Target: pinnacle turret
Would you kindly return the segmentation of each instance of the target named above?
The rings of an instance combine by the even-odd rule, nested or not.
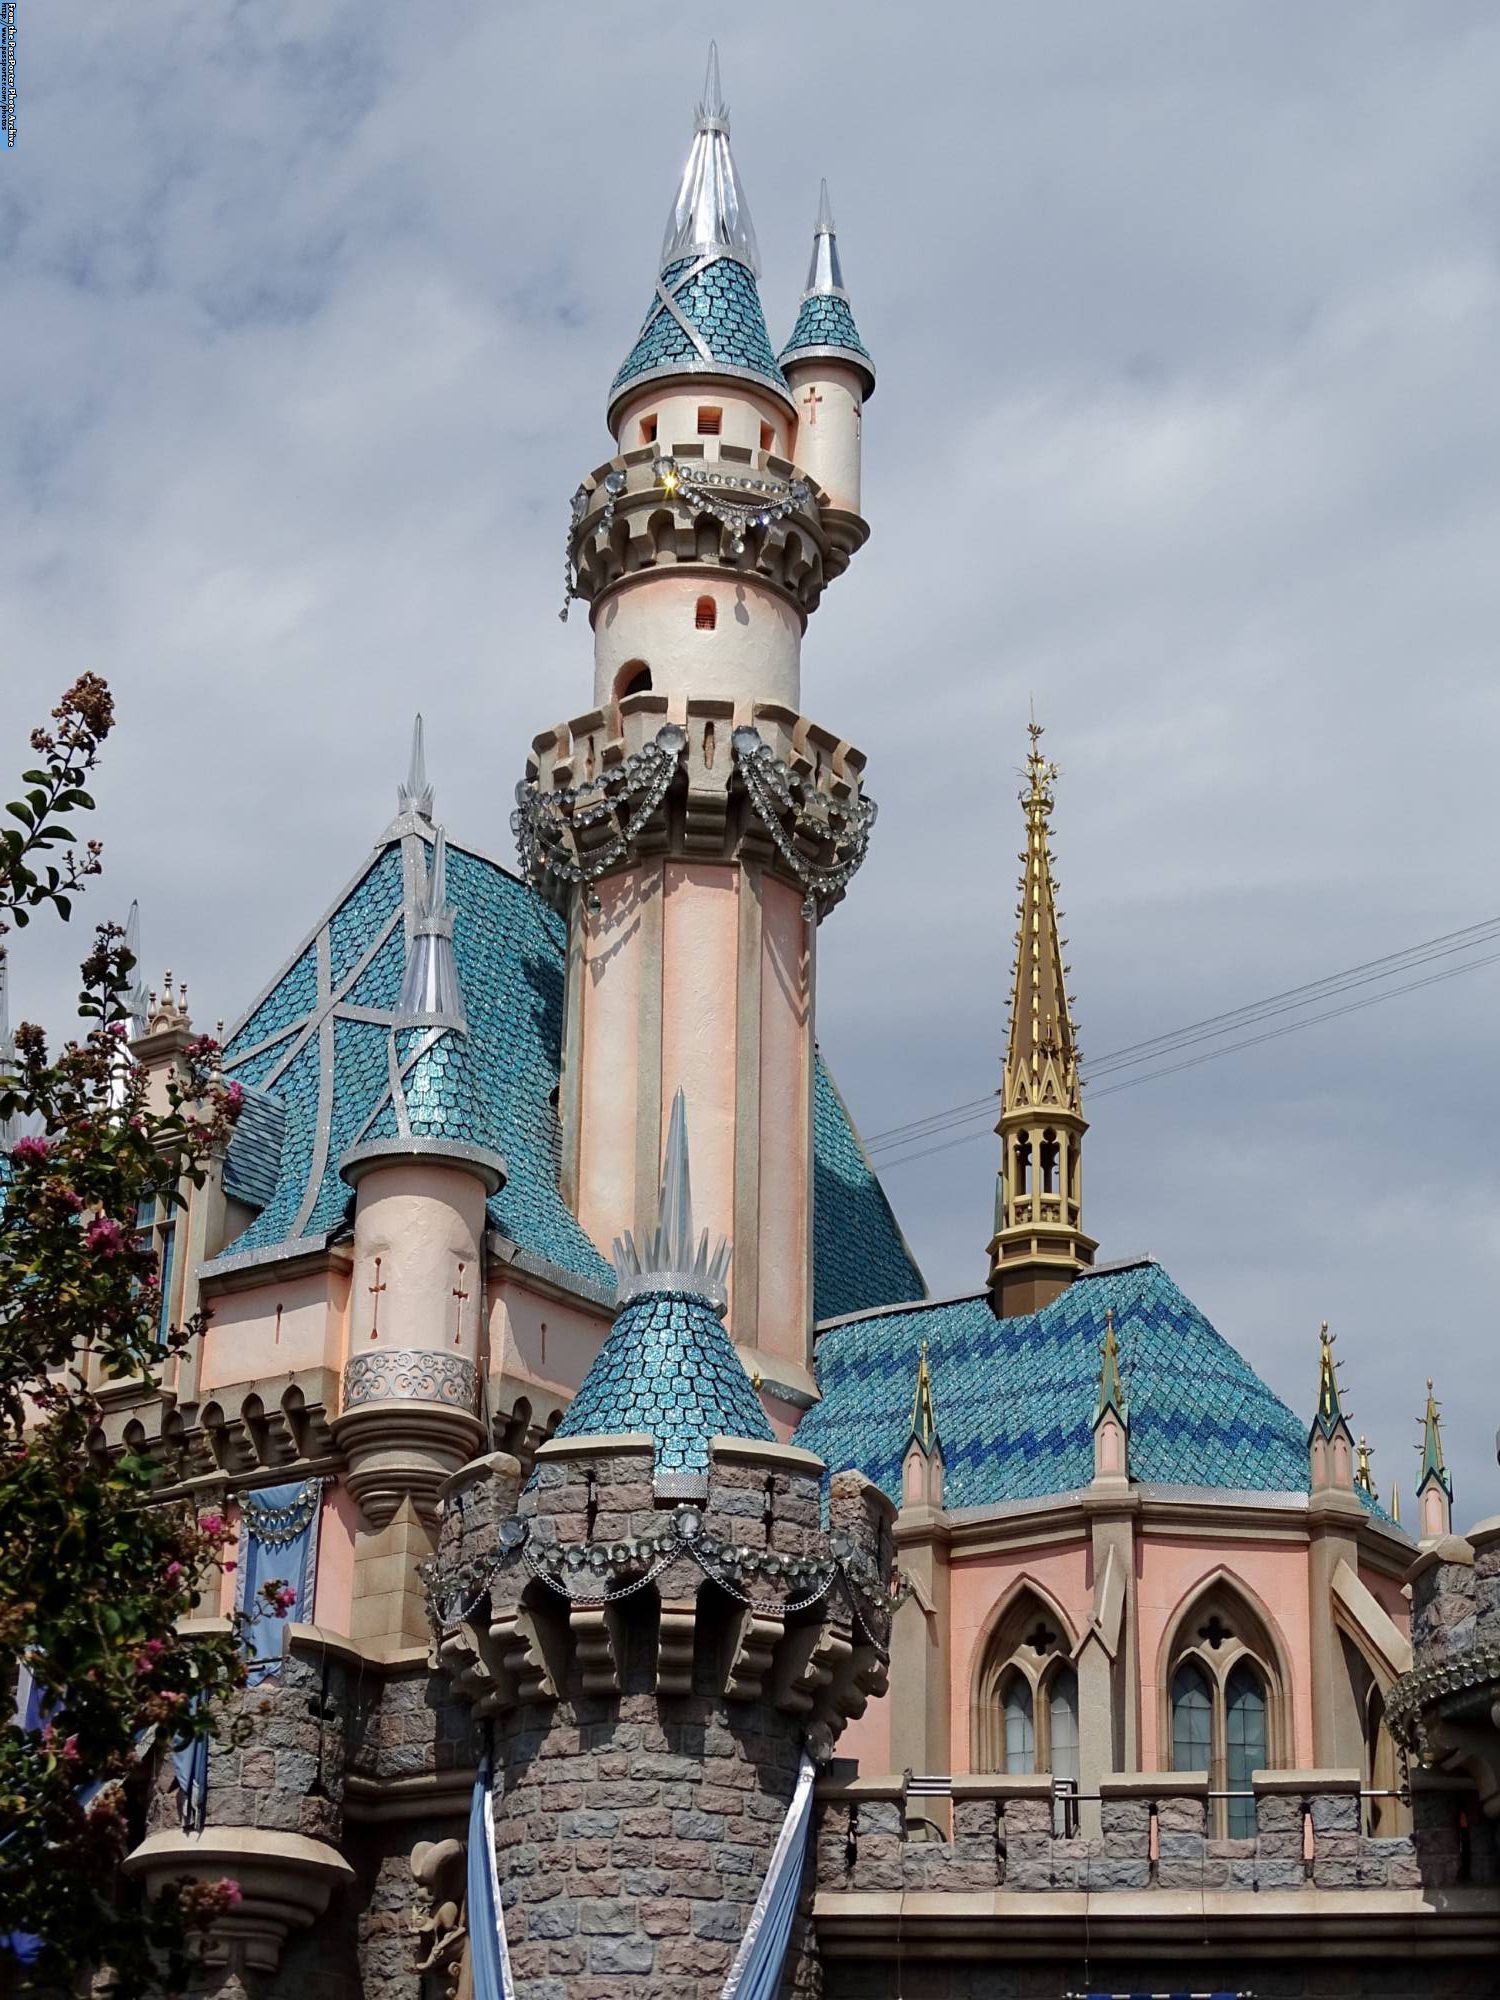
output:
[[[416,896],[410,947],[397,1011],[416,1020],[441,1021],[463,1028],[464,1006],[453,946],[454,914],[447,901],[446,884],[447,846],[444,828],[436,828],[429,872]]]
[[[914,1446],[928,1458],[940,1445],[933,1403],[927,1344],[925,1340],[921,1344],[909,1428],[908,1448]]]
[[[624,397],[645,385],[677,376],[715,376],[757,384],[790,408],[790,394],[769,339],[757,285],[759,262],[754,229],[730,145],[729,115],[720,88],[716,45],[711,44],[703,98],[696,109],[694,137],[664,233],[655,295],[634,344],[611,386],[611,424]]]
[[[860,374],[864,399],[873,394],[876,379],[873,361],[859,333],[845,286],[826,178],[820,184],[820,196],[807,279],[794,328],[778,359],[783,369],[819,358],[847,362]]]
[[[415,715],[408,773],[406,780],[398,786],[398,814],[409,813],[424,819],[431,819],[434,802],[434,793],[426,772],[423,719],[420,712]]]
[[[1317,1410],[1313,1428],[1329,1440],[1340,1430],[1352,1439],[1347,1419],[1342,1407],[1341,1394],[1337,1371],[1340,1364],[1334,1359],[1333,1348],[1337,1336],[1329,1332],[1328,1321],[1320,1325],[1320,1368]]]

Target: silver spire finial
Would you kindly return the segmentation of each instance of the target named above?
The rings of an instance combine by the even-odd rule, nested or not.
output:
[[[148,1023],[149,995],[141,974],[140,918],[138,900],[133,900],[128,913],[124,936],[124,948],[134,960],[133,983],[124,996],[134,1040],[146,1034]]]
[[[423,719],[419,711],[414,722],[409,770],[405,783],[398,786],[398,813],[410,812],[422,818],[431,819],[435,795],[427,777],[425,762]]]
[[[443,827],[436,828],[430,869],[414,898],[411,944],[397,1006],[397,1014],[416,1020],[443,1020],[462,1028],[465,1020],[462,994],[453,947],[454,913],[446,901],[446,836]]]
[[[836,234],[826,178],[820,182],[820,198],[805,293],[843,294],[844,286]]]
[[[696,109],[694,139],[664,235],[661,258],[661,269],[681,260],[706,255],[729,255],[760,275],[755,234],[730,148],[728,110],[723,101],[716,44],[711,43],[703,99]]]
[[[721,1316],[728,1306],[725,1285],[731,1246],[723,1237],[711,1251],[708,1231],[695,1241],[692,1211],[685,1097],[680,1086],[674,1096],[669,1124],[657,1229],[639,1245],[630,1231],[615,1242],[613,1255],[618,1281],[618,1300],[622,1306],[635,1297],[657,1292],[687,1292],[705,1300]]]
[[[716,40],[711,39],[708,52],[703,97],[696,111],[700,130],[707,121],[722,124],[727,132],[728,120],[728,109],[723,100],[720,80],[719,61]]]

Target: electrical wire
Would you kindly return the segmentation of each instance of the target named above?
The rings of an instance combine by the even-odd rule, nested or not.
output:
[[[1091,1101],[1211,1062],[1224,1056],[1302,1031],[1306,1028],[1368,1008],[1400,996],[1500,962],[1500,953],[1493,953],[1392,988],[1224,1045],[1182,1061],[1149,1070],[1146,1074],[1115,1082],[1093,1092]],[[984,1129],[963,1133],[916,1152],[903,1153],[877,1162],[881,1174],[988,1135]],[[1186,1042],[1177,1042],[1160,1049],[1157,1054],[1168,1054]],[[1412,965],[1426,963],[1431,959],[1414,959]],[[1432,953],[1431,958],[1450,955],[1446,953]],[[1251,1018],[1272,1018],[1268,1015]]]
[[[1087,1086],[1104,1076],[1246,1026],[1315,1004],[1340,992],[1391,978],[1420,965],[1500,939],[1499,915],[1246,1004],[1111,1051],[1089,1065],[1084,1081]],[[991,1111],[997,1092],[992,1092],[876,1133],[866,1143],[871,1154],[894,1150]]]

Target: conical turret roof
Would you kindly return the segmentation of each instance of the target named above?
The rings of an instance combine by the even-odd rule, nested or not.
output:
[[[876,379],[873,361],[858,331],[844,282],[826,178],[820,184],[820,199],[807,282],[794,328],[778,359],[783,369],[796,362],[821,358],[844,360],[859,370],[863,378],[866,399],[873,393]]]
[[[730,147],[728,111],[720,92],[717,51],[711,44],[703,101],[697,107],[694,139],[666,227],[655,294],[635,342],[611,385],[610,419],[624,394],[651,381],[686,374],[751,380],[790,405],[790,393],[771,344],[757,287],[758,256],[753,226]]]

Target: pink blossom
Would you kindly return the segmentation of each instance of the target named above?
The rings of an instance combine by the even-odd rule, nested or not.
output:
[[[277,1616],[284,1616],[295,1606],[297,1599],[296,1589],[283,1584],[268,1584],[265,1588],[266,1601]]]
[[[223,1877],[217,1885],[218,1889],[228,1907],[232,1908],[238,1906],[242,1900],[242,1892],[239,1883],[235,1880]]]
[[[236,1560],[230,1560],[223,1563],[222,1567],[226,1573],[232,1573],[237,1570],[238,1565]]]
[[[244,1099],[244,1090],[242,1085],[237,1082],[231,1082],[227,1087],[225,1095],[227,1104],[230,1109],[237,1112],[242,1106]]]
[[[164,1573],[164,1581],[170,1587],[175,1587],[184,1573],[182,1564],[174,1560],[168,1564]]]
[[[85,1240],[88,1247],[107,1257],[119,1255],[126,1247],[126,1234],[119,1223],[107,1217],[98,1217],[89,1227]]]
[[[36,1136],[27,1136],[19,1140],[13,1149],[12,1158],[19,1163],[33,1162],[42,1163],[48,1158],[51,1149],[48,1141],[44,1138]]]
[[[80,1755],[77,1735],[70,1735],[63,1743],[61,1747],[61,1754],[64,1759],[70,1761],[78,1761]]]
[[[216,1513],[210,1512],[201,1516],[199,1520],[199,1526],[203,1533],[210,1536],[217,1536],[224,1532],[225,1524],[222,1516]]]

